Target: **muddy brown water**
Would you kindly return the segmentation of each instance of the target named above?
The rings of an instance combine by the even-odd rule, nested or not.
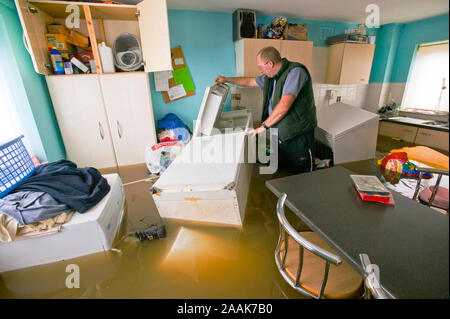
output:
[[[127,211],[118,238],[131,231],[145,228],[154,223],[165,223],[167,236],[161,239],[145,242],[123,240],[112,245],[118,250],[89,255],[64,261],[7,272],[0,275],[0,298],[184,298],[303,298],[286,283],[278,272],[274,260],[274,251],[279,231],[275,208],[277,198],[264,185],[265,180],[285,176],[286,172],[273,175],[260,175],[254,165],[243,228],[242,229],[198,224],[191,222],[161,219],[149,191],[152,182],[140,182],[124,186],[126,195]],[[133,166],[119,169],[124,184],[148,177],[148,172],[144,166]],[[66,271],[66,267],[71,264],[78,265],[80,272],[80,288],[66,288],[66,280],[71,273]]]

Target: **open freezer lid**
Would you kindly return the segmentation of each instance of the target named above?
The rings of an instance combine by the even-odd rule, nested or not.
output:
[[[331,105],[322,107],[317,110],[318,127],[327,132],[333,139],[343,135],[349,131],[363,125],[367,122],[375,118],[378,118],[378,115],[354,106],[339,102]]]
[[[200,109],[195,126],[193,136],[195,137],[203,135],[210,135],[215,123],[217,119],[222,113],[224,105],[228,95],[229,90],[229,86],[225,84],[216,84],[206,88]]]

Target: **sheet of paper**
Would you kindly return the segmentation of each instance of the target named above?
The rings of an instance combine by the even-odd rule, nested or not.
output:
[[[180,65],[184,64],[184,59],[182,58],[175,58],[174,61],[175,65]]]
[[[180,84],[173,87],[168,90],[168,95],[171,101],[172,100],[185,96],[186,96],[186,92],[182,84]]]
[[[191,77],[187,66],[179,69],[173,70],[172,72],[174,79],[176,85],[183,84],[184,88],[186,92],[189,92],[195,89],[194,84]]]
[[[172,75],[172,71],[161,71],[159,72],[154,72],[154,76],[155,90],[158,91],[168,91],[169,89],[169,79],[173,77]]]

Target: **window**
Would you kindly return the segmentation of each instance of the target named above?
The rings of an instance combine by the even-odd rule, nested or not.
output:
[[[6,82],[3,75],[1,68],[0,71],[0,129],[0,144],[16,137],[20,136],[22,133],[21,125],[20,125],[14,105],[11,100],[8,87],[6,86]]]
[[[402,108],[427,110],[432,111],[449,111],[449,43],[447,42],[420,45],[413,63],[402,104]]]

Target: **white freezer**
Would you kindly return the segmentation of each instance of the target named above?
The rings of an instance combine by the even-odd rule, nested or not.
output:
[[[228,86],[222,84],[211,86],[206,89],[192,139],[164,172],[153,186],[151,192],[157,208],[161,217],[168,218],[193,221],[204,223],[242,227],[243,223],[251,175],[251,164],[247,163],[247,137],[246,132],[252,125],[251,111],[243,110],[221,113],[225,101],[229,90]]]
[[[337,164],[362,160],[370,159],[375,157],[376,146],[378,131],[379,116],[371,112],[343,103],[337,103],[317,109],[318,126],[315,133],[315,138],[331,148],[333,152],[333,163]]]
[[[98,252],[106,251],[110,249],[123,218],[125,197],[122,182],[118,174],[107,174],[103,175],[107,180],[111,188],[107,195],[97,204],[82,214],[75,212],[69,222],[62,225],[61,231],[57,233],[39,237],[13,241],[9,243],[0,243],[0,273],[12,270],[34,266],[73,258]]]

